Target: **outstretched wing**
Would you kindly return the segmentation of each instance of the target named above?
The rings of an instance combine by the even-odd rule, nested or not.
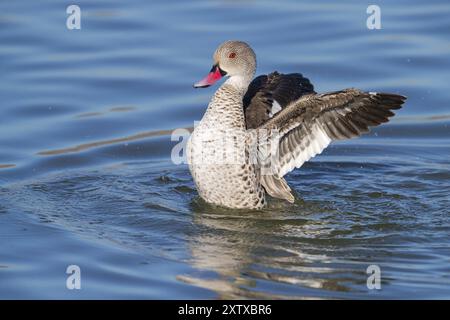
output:
[[[298,100],[302,95],[315,93],[313,86],[308,79],[304,77],[299,73],[285,74],[281,74],[276,71],[268,75],[263,75],[259,76],[252,81],[243,99],[243,102],[247,128],[251,129],[259,127],[271,117],[292,102]]]
[[[261,176],[261,181],[270,195],[281,191],[277,189],[270,190],[272,184],[294,169],[300,167],[307,161],[324,150],[331,141],[354,138],[369,131],[369,127],[376,126],[387,121],[394,114],[391,110],[400,109],[406,98],[400,95],[385,93],[368,93],[355,89],[347,89],[345,90],[323,94],[312,94],[304,96],[286,107],[258,128],[267,130],[272,136],[278,134],[278,146],[276,155],[270,154],[269,148],[261,146],[260,152],[266,153],[259,158],[264,159],[270,159],[270,162],[261,163],[261,167],[270,167],[272,175]]]

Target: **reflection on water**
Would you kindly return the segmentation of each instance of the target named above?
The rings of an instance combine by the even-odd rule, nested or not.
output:
[[[220,298],[226,299],[233,298],[281,298],[286,297],[283,293],[267,292],[257,290],[256,281],[264,280],[308,288],[347,291],[345,287],[337,285],[336,281],[324,279],[323,274],[334,272],[334,270],[323,266],[311,267],[312,263],[320,261],[325,264],[329,260],[325,254],[312,254],[303,250],[304,244],[289,240],[290,236],[294,234],[300,238],[306,234],[312,237],[320,237],[323,229],[313,221],[309,222],[306,217],[297,215],[293,212],[289,214],[277,212],[273,209],[259,212],[218,212],[205,211],[204,205],[200,204],[194,211],[194,222],[200,231],[188,239],[189,246],[192,256],[192,265],[201,270],[213,270],[220,275],[219,279],[208,279],[182,275],[178,277],[182,281],[213,290],[218,293]],[[308,277],[299,277],[296,273],[310,273]],[[288,298],[302,298],[302,295],[292,295]],[[313,274],[320,274],[314,278]]]
[[[5,168],[11,168],[16,166],[13,164],[0,164],[0,169]]]
[[[132,106],[127,107],[126,106],[122,107],[114,107],[104,112],[86,112],[78,115],[77,117],[80,118],[92,117],[105,115],[111,112],[129,112],[135,110],[135,107],[130,107]]]
[[[379,2],[382,12],[382,30],[368,30],[365,23],[367,4],[355,0],[344,4],[327,1],[319,3],[253,1],[151,1],[133,0],[125,2],[78,0],[82,13],[82,30],[70,31],[65,28],[65,7],[52,1],[4,1],[0,6],[0,68],[2,76],[0,119],[0,240],[8,245],[0,246],[0,298],[319,298],[449,298],[450,206],[450,115],[449,66],[450,5],[443,0]],[[310,79],[319,93],[351,87],[408,95],[407,103],[390,122],[360,139],[334,144],[321,155],[287,177],[298,198],[294,204],[271,199],[269,208],[256,212],[232,211],[212,207],[199,200],[187,167],[170,163],[171,148],[178,142],[170,139],[173,128],[191,128],[201,117],[214,89],[194,90],[191,85],[210,67],[211,54],[218,44],[229,39],[245,39],[255,48],[258,58],[258,72],[301,72]],[[65,270],[68,264],[81,265],[85,287],[78,292],[65,290]],[[382,269],[382,291],[368,290],[366,268],[373,263]]]
[[[69,147],[61,149],[42,151],[38,152],[39,155],[55,155],[76,152],[80,152],[89,149],[102,146],[114,144],[125,143],[131,141],[147,138],[159,136],[170,135],[174,130],[161,130],[159,131],[143,132],[129,136],[101,141],[92,142],[79,145],[73,147]]]

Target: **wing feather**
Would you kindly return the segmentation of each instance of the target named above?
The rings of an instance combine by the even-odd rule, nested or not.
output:
[[[258,127],[268,120],[275,114],[297,99],[306,94],[315,93],[313,86],[308,79],[304,77],[299,73],[285,74],[281,74],[276,71],[267,75],[262,75],[255,78],[251,83],[243,99],[244,110],[246,121],[246,125],[248,129],[253,129]]]
[[[296,168],[301,167],[304,163],[324,150],[332,141],[353,138],[369,131],[369,127],[376,126],[389,120],[394,114],[391,110],[399,109],[406,99],[404,96],[387,93],[368,93],[355,89],[348,89],[324,94],[311,94],[304,96],[290,104],[259,127],[272,133],[266,136],[272,138],[277,133],[279,141],[276,156],[265,154],[261,166],[266,168],[270,165],[272,174],[279,178]],[[271,159],[269,164],[267,159]]]

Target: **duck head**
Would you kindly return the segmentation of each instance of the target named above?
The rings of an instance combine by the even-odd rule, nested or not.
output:
[[[240,41],[226,41],[217,48],[213,56],[213,67],[205,78],[194,84],[194,88],[203,88],[208,87],[216,82],[226,75],[233,79],[238,80],[239,83],[248,84],[252,79],[256,70],[256,56],[252,48],[247,43]]]

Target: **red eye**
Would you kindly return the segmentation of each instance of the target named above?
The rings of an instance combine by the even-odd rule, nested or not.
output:
[[[233,53],[230,53],[228,57],[232,59],[236,57],[236,53],[235,52],[231,52]]]

